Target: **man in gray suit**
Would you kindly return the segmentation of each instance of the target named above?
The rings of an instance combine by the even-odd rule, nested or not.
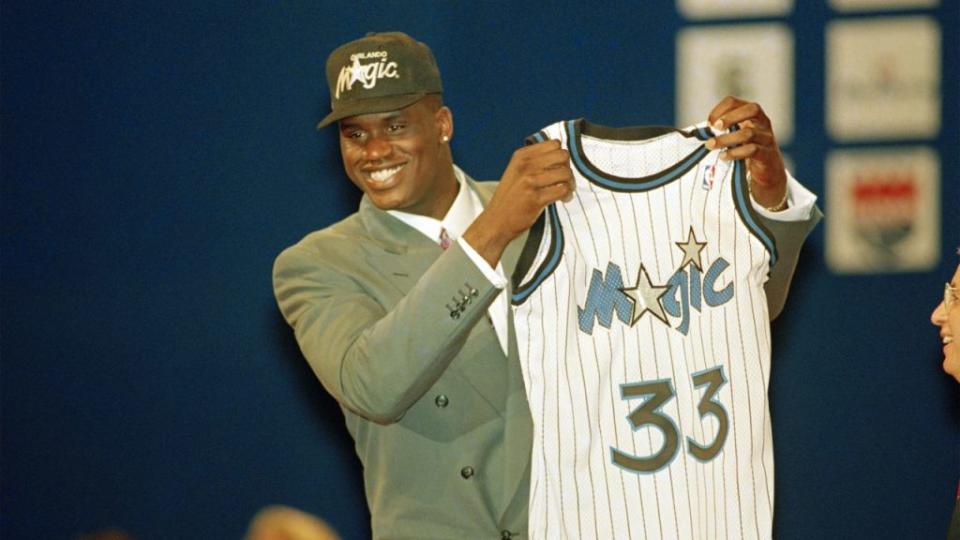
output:
[[[546,206],[571,195],[573,179],[567,152],[554,140],[517,149],[499,182],[476,182],[454,165],[448,142],[453,134],[453,113],[443,105],[439,71],[429,47],[401,33],[382,33],[350,42],[332,51],[326,66],[333,111],[318,126],[338,122],[341,152],[347,177],[365,193],[358,212],[323,230],[313,232],[278,256],[274,270],[274,289],[282,314],[293,328],[302,351],[321,383],[340,403],[364,469],[365,487],[375,538],[525,538],[532,423],[523,384],[506,292],[528,230]],[[754,199],[764,197],[772,207],[785,198],[786,178],[782,175],[768,179],[762,172],[783,167],[772,134],[757,128],[748,140],[716,141],[718,145],[756,146],[755,152],[735,156],[757,162]],[[774,229],[786,270],[774,280],[782,301],[799,247],[812,223],[807,221]],[[711,119],[743,120],[742,102]]]

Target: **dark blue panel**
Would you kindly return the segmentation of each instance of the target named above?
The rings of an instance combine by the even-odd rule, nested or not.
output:
[[[446,98],[457,120],[453,147],[458,162],[477,178],[496,178],[525,136],[560,118],[584,117],[611,125],[674,123],[674,36],[684,23],[672,2],[553,2],[537,9],[518,2],[217,2],[171,3],[7,1],[1,11],[0,131],[2,296],[0,300],[0,437],[0,537],[13,539],[66,538],[97,528],[119,525],[140,538],[240,538],[257,508],[284,503],[321,515],[350,539],[370,536],[359,467],[338,406],[317,384],[273,302],[269,277],[274,256],[289,243],[352,212],[359,197],[342,172],[334,133],[312,129],[327,108],[323,67],[328,50],[369,30],[402,29],[433,46],[444,74]],[[957,387],[939,371],[940,346],[927,318],[958,259],[949,253],[960,243],[960,192],[954,171],[960,170],[960,17],[954,1],[930,11],[943,27],[943,130],[935,142],[943,169],[943,262],[934,272],[843,278],[824,269],[822,226],[807,245],[786,313],[775,324],[775,367],[770,381],[777,464],[776,534],[778,538],[942,538],[959,475]],[[825,2],[799,2],[787,21],[796,36],[796,133],[789,151],[805,184],[823,194],[823,161],[832,144],[823,125],[823,34],[832,13]]]

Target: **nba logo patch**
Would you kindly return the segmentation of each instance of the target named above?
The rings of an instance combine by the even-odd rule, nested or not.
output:
[[[729,164],[720,160],[719,157],[720,153],[718,151],[715,156],[708,156],[700,166],[699,175],[701,179],[700,183],[702,190],[706,191],[713,188],[715,182],[720,181],[729,170]]]
[[[837,151],[829,156],[827,170],[827,209],[826,252],[828,265],[838,273],[875,273],[929,270],[938,263],[940,203],[939,196],[939,160],[934,152],[925,148],[863,151]]]
[[[716,172],[716,164],[715,162],[711,164],[701,164],[701,179],[702,177],[701,188],[704,190],[712,189]]]

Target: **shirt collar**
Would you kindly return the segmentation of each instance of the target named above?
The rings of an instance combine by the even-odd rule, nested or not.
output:
[[[388,210],[387,212],[420,232],[435,242],[439,243],[441,229],[445,228],[452,239],[459,238],[482,210],[482,205],[477,195],[467,183],[463,171],[454,164],[454,172],[459,185],[458,193],[443,220],[437,220],[431,217],[394,210]]]

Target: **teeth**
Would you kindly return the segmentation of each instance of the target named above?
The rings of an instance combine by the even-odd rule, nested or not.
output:
[[[953,339],[952,336],[944,336],[942,342],[943,340],[943,344],[947,344],[952,343]]]
[[[374,171],[369,173],[369,177],[375,182],[381,183],[385,182],[398,172],[402,167],[402,165],[396,167]]]

